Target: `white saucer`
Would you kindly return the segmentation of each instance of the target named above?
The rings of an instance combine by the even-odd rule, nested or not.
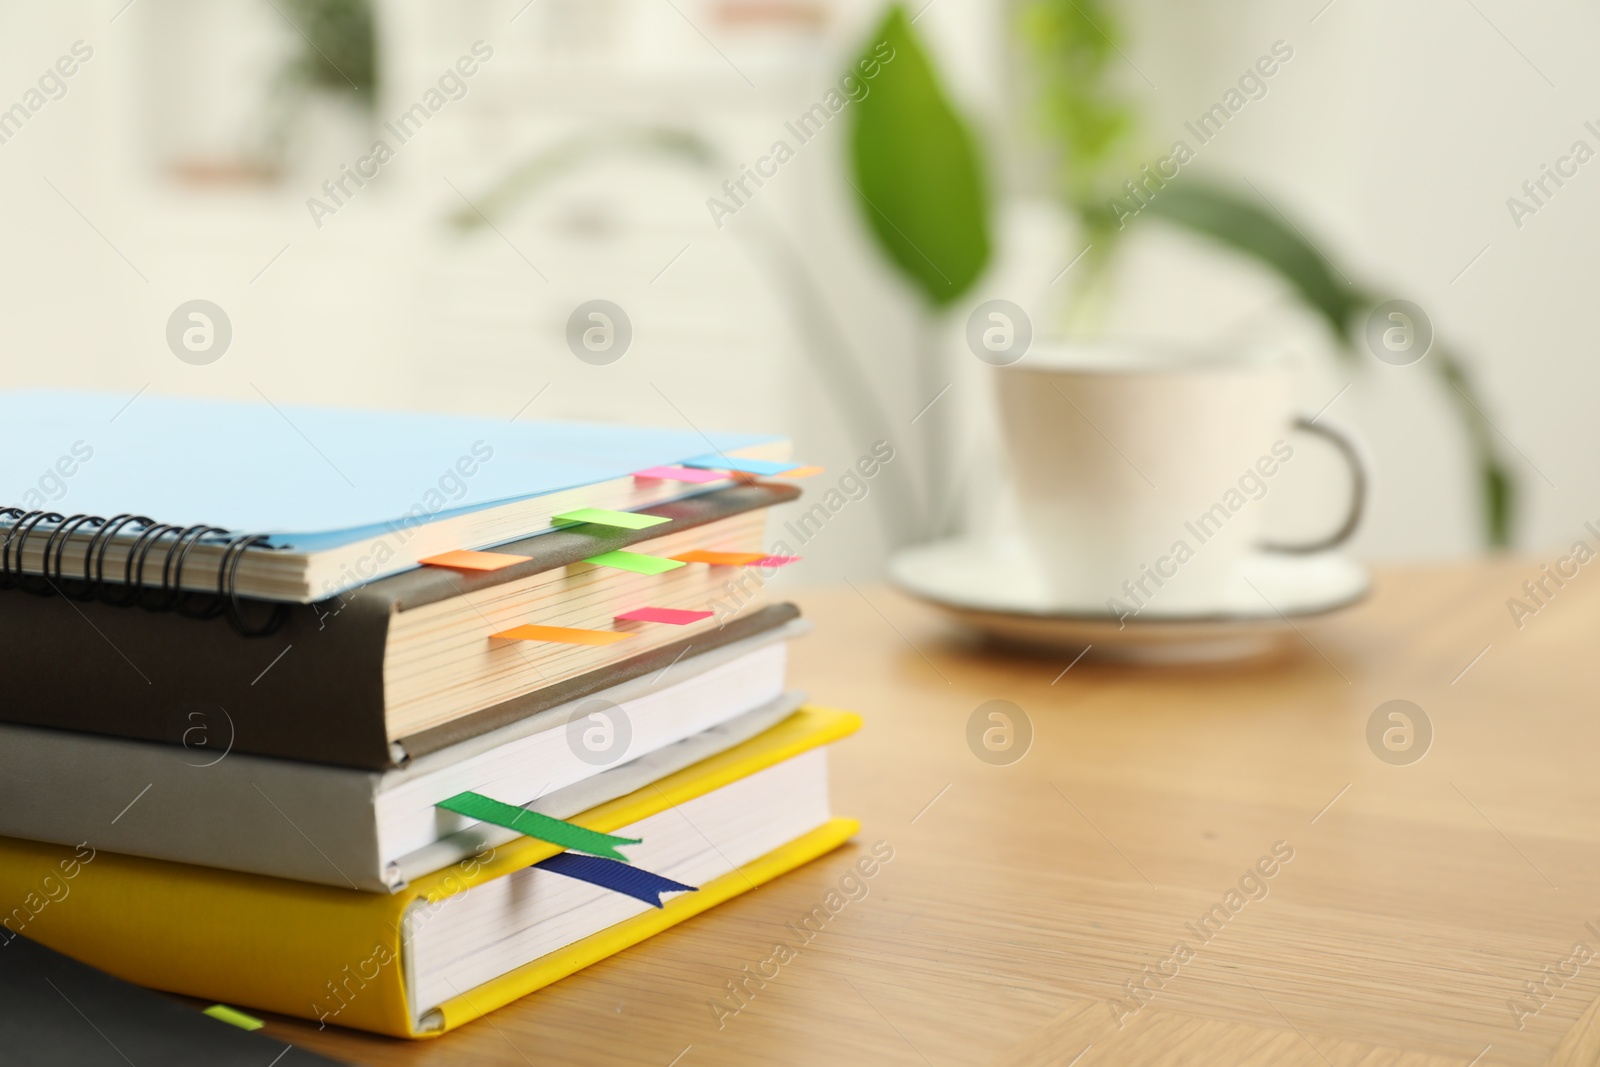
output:
[[[1122,622],[1102,604],[1052,603],[1033,557],[1019,541],[963,539],[918,546],[898,552],[890,561],[889,576],[898,587],[941,608],[974,629],[1009,643],[1074,655],[1089,647],[1094,657],[1149,663],[1177,663],[1227,660],[1262,654],[1295,634],[1295,621],[1343,609],[1364,599],[1371,585],[1364,566],[1335,552],[1301,556],[1260,552],[1242,560],[1238,578],[1217,602],[1200,611],[1162,612],[1159,601]]]

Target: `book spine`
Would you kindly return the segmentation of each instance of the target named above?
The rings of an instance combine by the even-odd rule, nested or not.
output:
[[[247,609],[235,592],[239,566],[246,552],[267,548],[268,536],[238,533],[203,524],[181,527],[130,514],[105,517],[79,513],[65,516],[54,512],[0,507],[0,590],[21,590],[47,596],[65,595],[80,600],[102,599],[120,606],[136,605],[155,612],[175,612],[198,620],[224,616],[241,636],[268,637],[282,625],[287,605],[261,602],[256,609]],[[211,569],[206,571],[195,554],[211,559]]]
[[[0,724],[0,835],[68,845],[89,839],[98,848],[120,853],[375,892],[389,892],[383,876],[373,798],[379,776],[369,772],[231,754],[223,747],[225,724],[196,717],[184,745],[157,745],[90,734]]]
[[[0,908],[11,907],[5,936],[22,933],[58,951],[140,985],[240,1007],[260,1009],[399,1036],[411,1036],[400,957],[402,921],[415,895],[362,893],[121,855],[99,848],[92,840],[77,848],[0,839]]]
[[[278,637],[268,642],[243,641],[219,620],[199,623],[173,614],[145,614],[98,602],[74,603],[59,597],[13,596],[0,612],[0,644],[7,652],[6,698],[0,701],[0,721],[91,733],[190,748],[190,762],[202,762],[220,752],[269,756],[382,771],[393,765],[385,721],[383,667],[391,602],[380,590],[366,589],[351,597],[337,617],[321,618],[311,604],[293,607]]]

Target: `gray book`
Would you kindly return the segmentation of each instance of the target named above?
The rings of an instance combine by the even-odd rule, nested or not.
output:
[[[390,892],[419,877],[520,835],[437,808],[437,803],[468,790],[562,819],[639,788],[754,736],[794,712],[804,697],[785,689],[787,641],[810,628],[798,619],[415,759],[402,769],[379,772],[0,723],[0,835],[66,844],[88,843],[109,851],[369,891]]]

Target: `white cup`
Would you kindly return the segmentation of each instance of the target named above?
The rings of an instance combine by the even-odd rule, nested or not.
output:
[[[1205,614],[1226,598],[1238,582],[1241,560],[1256,550],[1308,552],[1333,548],[1354,533],[1364,499],[1365,475],[1349,441],[1326,428],[1294,417],[1289,369],[1271,358],[1189,352],[1144,345],[1036,345],[1020,363],[997,369],[1000,410],[1025,532],[1054,603],[1063,610],[1161,616]],[[1310,545],[1263,545],[1259,540],[1265,499],[1297,451],[1291,438],[1296,428],[1328,438],[1351,464],[1353,492],[1348,517],[1337,532]]]

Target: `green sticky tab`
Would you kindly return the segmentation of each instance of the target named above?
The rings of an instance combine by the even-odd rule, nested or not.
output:
[[[595,565],[612,567],[646,575],[656,575],[684,566],[682,562],[644,554],[615,550],[585,559],[583,562]]]
[[[263,1028],[263,1022],[238,1010],[222,1004],[216,1004],[203,1010],[203,1014],[247,1031],[253,1031]]]
[[[627,863],[629,859],[616,850],[616,845],[637,844],[640,840],[606,834],[586,829],[564,821],[468,791],[436,804],[439,808],[513,830],[526,836],[565,848]]]
[[[581,508],[552,516],[552,523],[559,525],[592,524],[624,529],[635,530],[643,529],[670,522],[670,518],[596,508]]]

